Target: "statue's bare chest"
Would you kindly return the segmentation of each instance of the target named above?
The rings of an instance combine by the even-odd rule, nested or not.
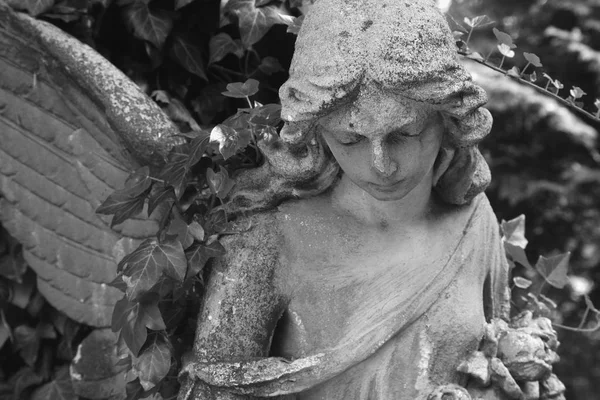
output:
[[[445,264],[453,247],[446,244],[440,237],[447,236],[443,231],[431,232],[426,229],[415,228],[408,234],[372,230],[353,223],[338,214],[320,210],[307,214],[284,208],[279,216],[286,249],[281,254],[281,267],[278,278],[289,299],[288,307],[281,321],[274,343],[275,353],[298,357],[322,348],[335,347],[336,343],[355,329],[360,329],[372,315],[382,312],[393,304],[399,294],[418,293],[420,285],[425,285]]]

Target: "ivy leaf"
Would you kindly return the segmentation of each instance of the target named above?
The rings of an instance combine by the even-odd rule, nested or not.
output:
[[[301,15],[303,16],[297,17],[294,19],[292,24],[288,25],[287,32],[293,34],[298,35],[305,17],[305,15]]]
[[[540,59],[536,54],[532,53],[524,52],[523,54],[526,60],[530,63],[536,67],[542,67],[542,64]]]
[[[131,301],[125,296],[115,304],[112,316],[111,328],[113,332],[121,331],[121,336],[134,355],[137,355],[145,342],[148,334],[146,328],[154,330],[165,330],[166,326],[160,312],[158,305],[160,298],[158,293],[154,292],[148,292],[138,301]]]
[[[147,328],[153,330],[163,330],[167,328],[162,317],[158,306],[160,298],[159,294],[155,292],[149,292],[142,298],[138,304],[138,317]]]
[[[125,21],[133,31],[135,37],[149,42],[158,48],[162,47],[173,26],[173,21],[170,15],[163,11],[151,11],[147,2],[139,1],[133,3],[125,9]]]
[[[281,121],[281,106],[277,104],[268,104],[252,109],[250,114],[249,123],[252,129],[254,136],[263,141],[267,144],[271,144],[279,140],[276,128]]]
[[[553,86],[558,90],[562,89],[564,88],[564,84],[563,84],[557,79],[552,81]]]
[[[182,8],[196,0],[175,0],[175,10]]]
[[[32,393],[31,400],[78,400],[79,397],[76,395],[74,391],[68,366],[62,367],[56,372],[54,380],[38,388]]]
[[[159,280],[163,273],[179,281],[183,281],[187,267],[187,263],[181,243],[176,240],[167,240],[162,243],[158,243],[155,239],[147,239],[132,253],[123,259],[119,264],[119,268],[123,268],[123,279],[127,285],[127,295],[129,299],[134,299],[151,289]]]
[[[253,79],[249,79],[245,82],[237,82],[231,83],[226,86],[227,91],[221,93],[227,97],[240,98],[244,98],[252,96],[258,92],[259,84],[257,80]]]
[[[238,58],[242,57],[244,53],[244,49],[240,43],[231,38],[231,36],[223,32],[219,33],[211,38],[209,44],[209,64],[212,64],[222,60],[225,56],[229,54],[235,54]]]
[[[202,123],[207,125],[212,123],[215,118],[225,107],[227,99],[221,95],[222,87],[218,84],[213,84],[206,87],[202,90],[197,98],[192,101],[192,105],[194,110],[199,116]]]
[[[226,169],[221,168],[217,174],[211,169],[213,168],[208,168],[206,172],[207,182],[212,193],[214,194],[222,200],[226,197],[234,185],[234,181],[230,179]]]
[[[170,51],[171,57],[189,72],[201,78],[206,81],[208,81],[205,70],[203,57],[201,49],[195,45],[189,40],[182,35],[175,35]]]
[[[249,48],[260,40],[269,30],[274,24],[281,23],[285,23],[274,6],[256,7],[255,0],[230,0],[227,4],[226,8],[227,12],[231,13],[237,16],[240,33],[242,39],[242,43],[245,48]]]
[[[251,133],[247,130],[237,130],[224,124],[216,125],[211,132],[210,139],[211,142],[218,143],[218,150],[223,156],[225,160],[236,154],[238,150],[245,148],[251,141]]]
[[[55,0],[9,0],[7,4],[16,9],[20,10],[24,10],[28,12],[31,16],[35,17],[48,11],[55,4]]]
[[[509,261],[516,262],[527,268],[531,269],[533,268],[529,262],[527,258],[526,254],[523,248],[514,245],[508,242],[505,242],[504,245]]]
[[[538,78],[536,73],[535,71],[531,74],[530,74],[529,78],[531,82],[536,82]]]
[[[145,166],[140,168],[135,171],[126,179],[124,188],[126,192],[133,196],[136,196],[146,191],[150,187],[151,183],[150,174],[150,170],[148,166]]]
[[[514,57],[515,53],[509,46],[503,43],[502,43],[497,46],[497,47],[501,54],[506,57],[510,58]]]
[[[192,221],[188,226],[188,230],[190,234],[194,237],[195,240],[200,241],[204,240],[204,236],[205,234],[204,230],[200,224],[196,221]]]
[[[276,127],[281,121],[281,104],[268,104],[252,109],[250,115],[249,122],[253,124],[266,125]]]
[[[528,288],[532,285],[532,281],[529,280],[521,277],[518,277],[518,276],[513,278],[513,281],[516,287],[523,289],[527,289]]]
[[[517,78],[520,78],[520,72],[518,67],[514,66],[509,70],[507,71],[507,75],[510,76]]]
[[[464,21],[469,27],[474,28],[482,27],[493,23],[493,21],[486,15],[480,15],[482,16],[477,16],[471,19],[467,17],[464,18]]]
[[[585,92],[580,88],[576,86],[572,86],[574,87],[570,90],[570,95],[575,99],[579,99],[588,93]]]
[[[109,215],[114,214],[111,223],[111,227],[120,224],[129,218],[137,216],[142,212],[146,196],[146,192],[144,192],[132,197],[127,188],[113,193],[99,206],[95,213]]]
[[[125,343],[134,355],[137,355],[145,342],[147,337],[147,332],[146,327],[142,318],[139,318],[139,311],[140,307],[138,302],[130,302],[125,295],[121,300],[117,301],[113,310],[111,328],[113,332],[119,332]]]
[[[171,235],[176,235],[178,240],[182,243],[183,248],[187,248],[192,245],[194,241],[194,237],[190,231],[188,224],[185,221],[178,217],[174,217],[169,225],[168,234]]]
[[[156,390],[152,390],[148,392],[144,390],[140,383],[139,378],[135,378],[133,381],[127,382],[126,387],[126,396],[125,400],[138,400],[142,399],[157,400],[163,400],[163,398],[157,395],[152,396]]]
[[[186,123],[194,131],[200,131],[201,129],[183,102],[175,97],[171,97],[165,90],[156,90],[151,93],[151,97],[160,105],[162,110],[165,111],[169,118],[176,123]]]
[[[503,233],[503,237],[504,241],[521,248],[525,249],[528,243],[527,239],[525,237],[525,216],[522,214],[517,217],[511,220],[501,222],[501,228]]]
[[[186,251],[186,257],[188,261],[189,268],[186,276],[186,280],[195,276],[202,271],[208,260],[214,257],[221,257],[227,252],[219,241],[216,239],[205,244],[199,243],[193,246]]]
[[[2,276],[18,283],[22,283],[22,278],[27,270],[28,266],[23,257],[22,252],[13,252],[9,252],[11,253],[0,256],[0,276]],[[29,299],[29,296],[26,298]]]
[[[133,360],[132,366],[133,372],[139,379],[141,386],[147,391],[155,387],[167,374],[171,367],[171,359],[172,355],[170,347],[162,340],[160,334],[154,334],[150,336],[148,344],[139,356]]]
[[[554,287],[561,289],[569,282],[567,274],[568,270],[570,256],[570,252],[547,258],[542,256],[540,256],[535,266],[536,270],[541,274],[548,283]]]
[[[35,386],[41,384],[44,380],[44,378],[30,367],[24,367],[15,373],[10,379],[11,382],[14,382],[13,395],[10,399],[21,399],[26,397],[22,396],[23,392],[30,387]]]
[[[188,168],[192,168],[194,166],[199,162],[206,151],[209,143],[210,137],[210,133],[206,131],[202,131],[200,135],[193,139],[190,143],[190,152],[187,165]]]
[[[172,186],[160,186],[156,185],[150,193],[148,197],[148,216],[152,215],[153,212],[158,205],[165,202],[176,202],[176,197]]]
[[[186,179],[190,169],[189,163],[188,161],[190,157],[189,152],[189,146],[185,144],[173,147],[169,153],[167,162],[163,170],[159,173],[159,177],[163,179],[167,185],[171,185],[177,198],[180,198],[183,193]]]
[[[451,32],[453,36],[456,41],[461,40],[462,40],[462,38],[466,33],[466,32],[455,30]]]
[[[279,72],[284,70],[278,59],[274,57],[268,56],[261,60],[261,64],[258,66],[259,70],[268,75]]]
[[[25,325],[19,325],[13,330],[14,344],[15,350],[19,351],[20,356],[27,365],[32,366],[34,365],[38,357],[38,353],[40,344],[40,338],[35,328]]]
[[[508,34],[497,29],[498,28],[493,28],[493,32],[500,44],[503,44],[507,46],[511,49],[516,47],[511,36]]]

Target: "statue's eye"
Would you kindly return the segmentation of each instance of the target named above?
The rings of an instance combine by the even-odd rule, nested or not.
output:
[[[406,142],[407,137],[408,136],[399,131],[397,131],[389,134],[386,139],[386,142],[390,144],[401,144],[405,142]]]
[[[339,140],[340,144],[341,144],[345,146],[349,146],[357,144],[365,140],[366,138],[365,136],[357,135],[351,135],[353,136],[349,136],[342,138]]]

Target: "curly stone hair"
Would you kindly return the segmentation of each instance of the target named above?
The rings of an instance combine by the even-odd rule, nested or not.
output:
[[[488,166],[476,146],[491,130],[492,118],[488,110],[482,107],[488,101],[485,92],[473,82],[471,76],[458,61],[454,40],[443,16],[433,0],[318,0],[306,17],[296,43],[296,48],[290,71],[290,78],[281,88],[282,118],[287,122],[280,135],[283,142],[273,148],[264,147],[270,176],[285,176],[288,188],[278,195],[279,200],[286,197],[315,195],[327,189],[335,181],[332,177],[337,170],[337,164],[315,132],[317,121],[337,108],[353,102],[364,85],[374,84],[390,94],[429,104],[442,115],[447,130],[441,148],[453,156],[434,188],[443,200],[452,204],[468,203],[486,188],[491,178]],[[308,155],[319,167],[302,168],[297,161],[292,168],[289,163],[300,154]],[[240,180],[241,186],[237,194],[248,193],[243,187],[250,188]]]

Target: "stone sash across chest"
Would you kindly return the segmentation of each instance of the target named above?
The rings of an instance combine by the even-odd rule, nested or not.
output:
[[[225,388],[234,392],[259,396],[274,396],[300,392],[324,382],[366,359],[377,351],[387,341],[412,323],[431,307],[465,265],[480,265],[485,269],[489,259],[489,250],[485,243],[489,238],[487,233],[498,229],[484,196],[478,196],[472,208],[472,213],[454,250],[444,264],[438,270],[417,276],[407,276],[409,284],[404,281],[402,287],[410,287],[411,289],[401,291],[395,296],[382,302],[373,313],[357,323],[357,328],[346,334],[333,346],[308,356],[291,361],[274,357],[253,361],[246,361],[230,363],[191,363],[184,367],[188,374],[213,386]]]

